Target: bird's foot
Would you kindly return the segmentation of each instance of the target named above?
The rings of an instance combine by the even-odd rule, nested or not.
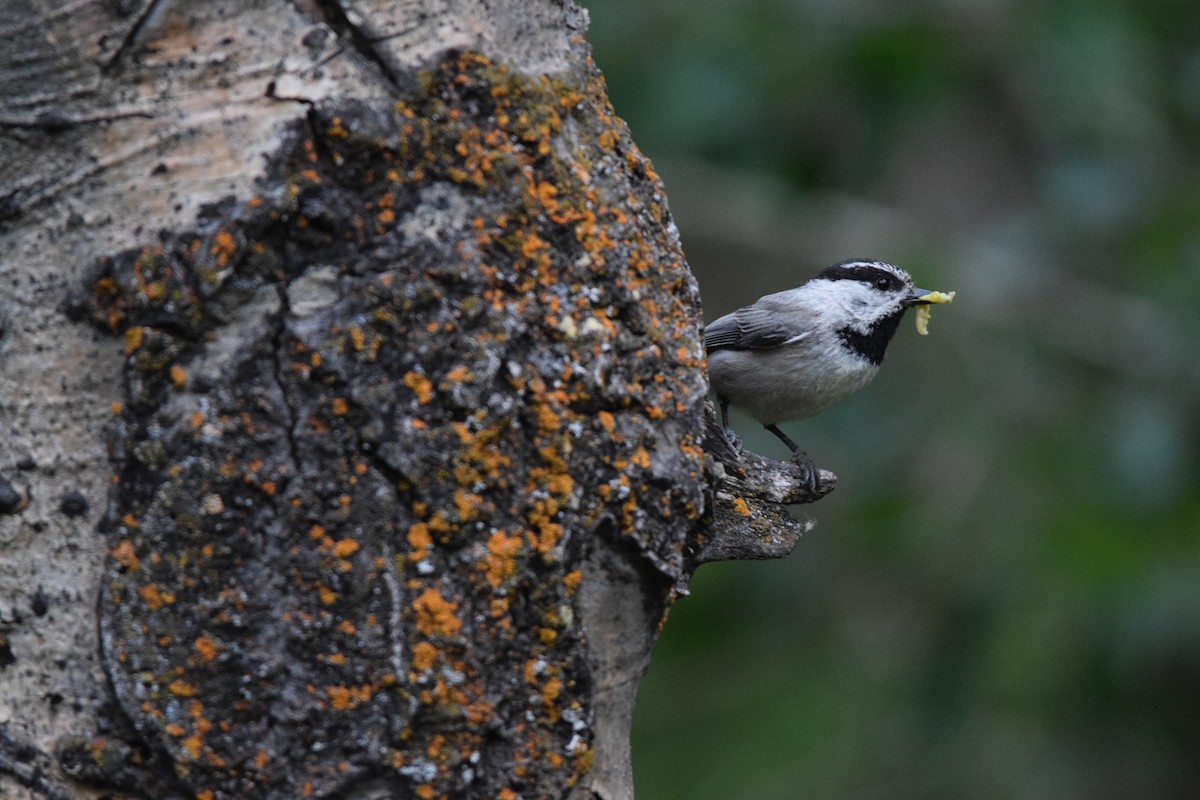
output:
[[[800,480],[811,495],[818,496],[820,487],[820,470],[812,459],[803,450],[797,449],[792,452],[792,460],[800,469]]]
[[[742,468],[742,458],[744,450],[741,440],[732,429],[721,425],[710,404],[706,406],[705,425],[704,450],[719,463],[730,469],[736,470]]]
[[[823,495],[820,491],[820,470],[806,452],[802,449],[773,423],[765,423],[763,427],[783,442],[792,453],[792,460],[800,469],[800,482],[815,499]]]
[[[744,449],[744,446],[741,439],[735,431],[731,428],[726,427],[723,431],[724,438],[733,451],[740,456]]]

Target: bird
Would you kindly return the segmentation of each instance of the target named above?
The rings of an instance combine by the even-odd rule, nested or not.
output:
[[[778,427],[778,423],[809,418],[835,405],[865,387],[876,375],[904,313],[913,306],[926,306],[925,313],[918,316],[917,327],[924,334],[928,304],[951,302],[954,294],[916,288],[910,275],[898,266],[879,260],[851,259],[827,267],[797,287],[764,296],[753,303],[714,320],[703,329],[710,386],[718,399],[722,428],[728,438],[738,441],[728,425],[728,406],[741,407],[788,447],[810,490],[816,492],[819,472],[809,455]]]

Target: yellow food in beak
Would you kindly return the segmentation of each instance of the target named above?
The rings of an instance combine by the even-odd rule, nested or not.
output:
[[[928,324],[931,314],[931,304],[943,304],[952,302],[956,293],[952,291],[947,293],[932,291],[916,299],[919,304],[916,309],[916,328],[919,334],[923,336],[928,334]]]

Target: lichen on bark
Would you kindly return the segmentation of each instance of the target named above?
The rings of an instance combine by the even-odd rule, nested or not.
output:
[[[99,603],[103,659],[116,696],[144,751],[174,766],[169,780],[196,797],[320,797],[378,780],[418,796],[561,797],[593,768],[596,676],[578,601],[585,581],[604,579],[586,566],[599,535],[621,542],[648,566],[651,619],[664,612],[711,497],[702,442],[704,384],[697,295],[655,175],[609,107],[598,71],[582,56],[567,79],[525,78],[475,53],[460,53],[412,78],[416,89],[389,108],[350,104],[316,106],[251,196],[211,206],[194,227],[99,262],[73,310],[126,342],[126,399],[115,412],[114,487],[104,528],[110,554]],[[97,750],[80,743],[66,760],[78,763]]]

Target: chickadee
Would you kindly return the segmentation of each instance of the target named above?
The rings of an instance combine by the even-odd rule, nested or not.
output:
[[[796,288],[764,296],[752,304],[715,320],[704,329],[710,383],[716,394],[725,431],[729,434],[728,409],[730,403],[747,411],[790,449],[810,488],[816,489],[817,469],[805,452],[776,426],[778,422],[808,418],[826,409],[866,386],[876,374],[903,315],[910,306],[948,302],[953,295],[917,289],[906,271],[882,261],[850,260],[828,267]]]

